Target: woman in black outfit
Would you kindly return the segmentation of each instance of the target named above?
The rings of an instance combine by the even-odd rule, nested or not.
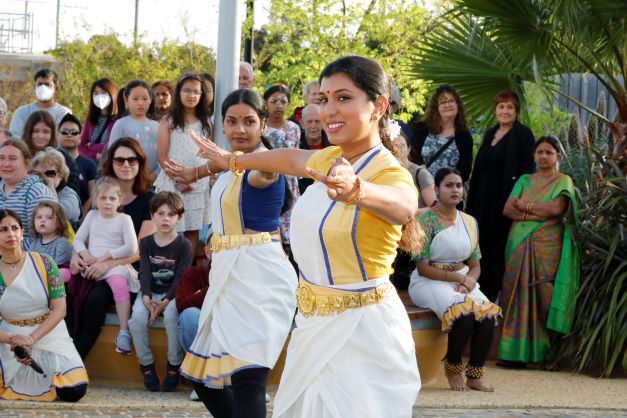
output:
[[[131,257],[96,263],[85,270],[85,279],[77,273],[85,267],[82,260],[74,252],[70,265],[73,276],[69,289],[71,300],[66,317],[68,327],[81,358],[85,359],[94,344],[103,326],[108,307],[114,303],[113,296],[110,288],[105,281],[93,281],[115,265],[132,263],[139,261],[139,253]],[[150,189],[150,183],[145,154],[136,140],[127,137],[119,139],[107,149],[102,166],[102,175],[116,178],[121,186],[123,207],[123,212],[132,218],[135,232],[140,239],[155,232],[155,227],[150,217],[149,204],[154,194]]]
[[[414,163],[425,166],[433,176],[440,168],[456,168],[462,175],[463,182],[469,179],[472,165],[472,158],[473,140],[467,126],[464,108],[458,93],[449,85],[441,85],[434,92],[429,102],[425,115],[424,121],[417,124],[412,134],[411,152],[409,158]]]
[[[511,221],[503,215],[504,206],[516,181],[520,176],[534,171],[534,161],[533,156],[535,140],[531,130],[517,121],[520,108],[518,95],[510,90],[503,90],[497,94],[494,100],[494,111],[498,124],[486,131],[481,145],[476,157],[470,184],[466,212],[476,218],[479,226],[479,244],[482,252],[481,267],[481,289],[488,299],[494,301],[500,292],[505,267],[504,252]]]

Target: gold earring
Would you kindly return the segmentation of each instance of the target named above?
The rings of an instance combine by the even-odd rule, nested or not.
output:
[[[378,118],[376,114],[373,114],[371,117],[371,121],[376,122]]]

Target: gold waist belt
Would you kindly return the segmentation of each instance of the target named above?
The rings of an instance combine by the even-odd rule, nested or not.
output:
[[[383,299],[391,287],[391,283],[387,282],[364,291],[351,291],[317,286],[302,280],[299,283],[297,293],[297,305],[300,312],[303,316],[308,317],[313,315],[328,316],[341,313],[348,309],[353,309],[378,303]]]
[[[258,245],[268,243],[274,240],[280,241],[280,237],[278,233],[263,232],[252,234],[222,235],[214,233],[211,239],[210,244],[213,252],[217,252],[223,249],[229,249],[249,245]]]
[[[451,272],[460,270],[466,266],[465,264],[461,262],[457,263],[440,263],[430,262],[429,265],[438,269]]]
[[[21,320],[4,318],[4,321],[13,325],[24,327],[25,326],[33,326],[38,325],[44,322],[47,317],[48,317],[49,313],[45,313],[38,317],[30,319],[19,319]]]

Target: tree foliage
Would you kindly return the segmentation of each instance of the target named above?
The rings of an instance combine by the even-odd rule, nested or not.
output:
[[[498,90],[505,87],[514,89],[525,99],[523,81],[534,82],[542,88],[547,96],[563,95],[554,81],[556,75],[573,72],[587,72],[597,77],[618,105],[617,122],[609,119],[571,97],[567,97],[598,117],[611,129],[617,148],[615,158],[624,152],[627,132],[627,93],[624,82],[627,76],[627,4],[622,0],[577,0],[565,1],[543,0],[512,0],[504,1],[482,0],[456,0],[448,16],[448,22],[429,35],[425,43],[419,47],[413,71],[416,77],[437,82],[448,81],[457,87],[472,115],[478,117],[490,114],[491,99]]]
[[[420,111],[425,103],[426,87],[423,82],[408,77],[407,70],[411,63],[410,51],[423,41],[424,34],[429,31],[436,18],[421,6],[421,2],[405,0],[373,0],[354,2],[331,0],[273,0],[271,4],[271,22],[259,31],[255,41],[259,45],[256,65],[259,90],[270,83],[285,82],[293,92],[292,106],[301,105],[300,93],[304,84],[317,78],[326,64],[343,55],[352,54],[367,56],[379,61],[400,89],[402,97],[401,119],[408,121],[412,114]]]
[[[149,44],[141,42],[134,46],[127,46],[121,42],[115,33],[103,35],[95,35],[86,42],[79,40],[61,42],[57,49],[49,51],[59,62],[58,68],[61,81],[61,88],[57,95],[57,101],[71,108],[74,114],[84,117],[89,100],[89,93],[92,82],[100,78],[109,78],[120,87],[134,79],[142,79],[149,83],[164,79],[174,82],[182,73],[190,71],[215,73],[215,54],[208,48],[192,42],[180,43],[166,39],[156,43]]]

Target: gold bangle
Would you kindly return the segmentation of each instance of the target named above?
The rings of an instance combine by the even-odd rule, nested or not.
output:
[[[34,340],[32,336],[30,335],[25,336],[28,337],[30,340],[30,345],[31,347],[34,346]]]
[[[244,153],[240,151],[236,151],[231,154],[229,161],[229,169],[234,175],[239,176],[243,175],[245,171],[245,170],[241,169],[237,169],[236,162],[238,156],[243,154]]]
[[[207,175],[210,176],[213,174],[211,170],[211,160],[208,160],[206,164],[207,171]]]
[[[195,182],[198,182],[199,180],[199,170],[197,166],[195,169]]]
[[[355,205],[359,204],[361,200],[365,197],[365,187],[363,186],[359,177],[356,177],[355,183],[356,185],[356,190],[344,203],[348,205]]]

